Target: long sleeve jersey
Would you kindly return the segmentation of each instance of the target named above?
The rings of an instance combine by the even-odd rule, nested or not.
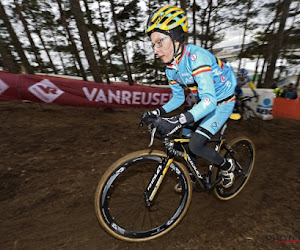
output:
[[[195,96],[198,103],[192,108],[189,111],[193,116],[195,122],[204,117],[215,109],[217,105],[217,103],[233,95],[236,85],[236,77],[232,69],[208,51],[199,46],[188,44],[182,48],[181,53],[175,58],[173,62],[166,67],[166,75],[173,95],[169,102],[164,105],[163,108],[167,113],[176,109],[182,105],[185,101],[184,88],[188,88]]]
[[[251,77],[247,75],[247,76],[239,78],[237,78],[237,87],[235,88],[240,89],[248,83],[248,84],[253,91],[257,90],[256,89],[254,84],[251,78],[249,78]]]

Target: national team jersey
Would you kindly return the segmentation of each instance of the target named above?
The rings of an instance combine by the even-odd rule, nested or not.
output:
[[[240,88],[247,84],[248,82],[249,84],[252,80],[248,75],[242,78],[237,78],[237,87]]]
[[[195,122],[204,117],[215,109],[218,102],[223,100],[231,96],[233,96],[236,85],[236,77],[231,67],[227,65],[208,51],[199,46],[189,44],[184,46],[180,55],[175,58],[172,64],[167,65],[166,73],[173,96],[162,108],[168,113],[180,107],[185,102],[184,88],[190,89],[198,102],[189,112],[193,115]],[[226,101],[234,101],[234,98]]]

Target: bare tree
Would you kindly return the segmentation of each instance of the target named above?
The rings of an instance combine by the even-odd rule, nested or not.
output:
[[[272,87],[273,83],[273,77],[275,70],[276,63],[279,55],[279,52],[282,47],[282,43],[284,35],[284,30],[289,13],[289,11],[290,5],[292,0],[284,0],[282,3],[282,9],[280,19],[279,27],[276,36],[276,42],[274,43],[269,64],[268,67],[265,78],[265,87],[270,88]]]
[[[17,36],[11,24],[3,6],[0,0],[0,17],[3,21],[10,35],[12,44],[13,44],[21,60],[23,66],[26,72],[26,73],[33,74],[34,74],[34,71],[28,60],[22,47],[22,45]]]
[[[103,82],[99,66],[95,57],[92,45],[89,39],[88,33],[85,21],[84,22],[84,17],[83,13],[81,9],[79,0],[70,0],[71,8],[72,13],[75,19],[79,33],[81,40],[82,45],[88,62],[90,67],[91,73],[93,76],[95,81],[100,83]]]
[[[99,8],[99,12],[101,24],[101,26],[103,34],[106,47],[107,54],[109,59],[110,65],[110,69],[112,65],[112,60],[110,51],[109,49],[106,29],[104,22],[103,11],[102,13],[101,4],[100,6],[101,1],[99,0],[98,3]]]
[[[3,68],[7,70],[11,73],[18,73],[20,72],[20,68],[16,61],[15,60],[10,50],[6,44],[4,44],[4,40],[1,36],[0,39],[0,54],[2,58],[2,60]]]
[[[110,81],[107,70],[107,65],[105,60],[103,54],[99,39],[98,38],[97,33],[97,29],[95,24],[93,23],[91,11],[89,8],[87,0],[84,0],[84,2],[86,10],[87,17],[90,29],[91,29],[92,33],[96,43],[97,48],[99,52],[100,59],[100,63],[102,72],[104,72],[105,78],[106,76],[107,83],[110,83]]]
[[[28,26],[28,24],[22,12],[22,7],[18,2],[17,0],[14,0],[15,8],[16,6],[16,11],[22,23],[27,36],[31,46],[31,48],[35,56],[35,58],[41,72],[45,72],[45,68],[43,66],[42,60],[38,49],[32,37],[32,35]]]
[[[117,22],[116,14],[115,13],[115,9],[114,0],[110,0],[111,6],[111,10],[113,18],[113,20],[117,37],[119,49],[121,54],[123,63],[127,74],[129,85],[133,85],[133,81],[128,64],[126,61],[124,52],[123,47],[122,41],[119,30]]]
[[[82,76],[83,80],[87,81],[87,78],[86,73],[83,66],[82,61],[79,54],[77,47],[72,34],[68,25],[67,20],[66,14],[64,8],[63,8],[61,0],[56,0],[58,4],[62,23],[66,31],[68,40],[69,41],[72,53],[75,58],[75,60],[78,64],[80,71],[80,75]],[[75,63],[74,65],[77,71],[77,67]]]

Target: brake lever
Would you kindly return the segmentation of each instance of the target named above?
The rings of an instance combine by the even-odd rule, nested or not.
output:
[[[150,142],[148,146],[149,147],[151,147],[153,144],[154,138],[157,128],[155,127],[151,129],[151,133]]]
[[[138,126],[138,128],[143,127],[143,121],[141,120]]]

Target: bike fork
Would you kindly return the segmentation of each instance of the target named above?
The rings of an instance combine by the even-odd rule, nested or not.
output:
[[[159,164],[148,185],[144,193],[144,195],[147,206],[151,206],[152,201],[153,201],[156,194],[159,188],[160,184],[161,184],[166,173],[172,163],[174,158],[169,158],[165,160],[160,164]]]

